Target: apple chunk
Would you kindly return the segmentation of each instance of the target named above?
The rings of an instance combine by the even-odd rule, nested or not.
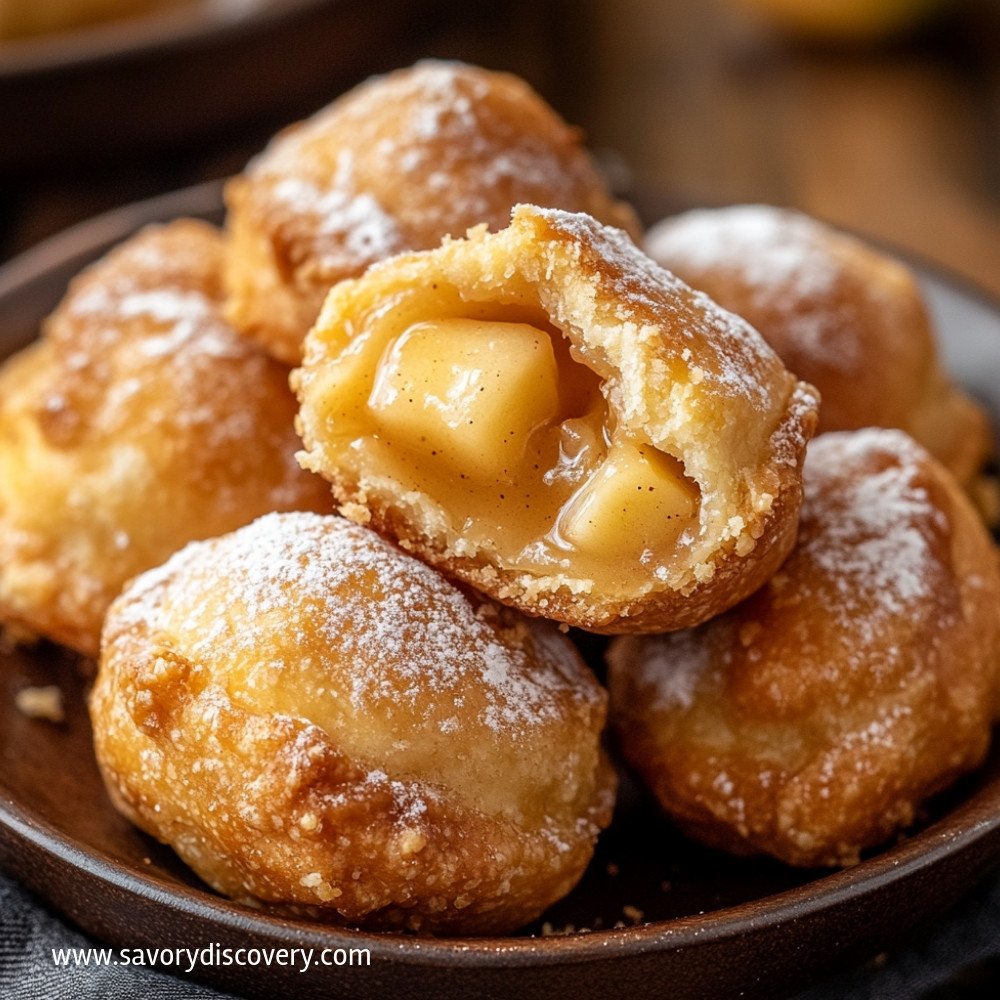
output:
[[[516,474],[532,432],[558,418],[558,371],[549,334],[528,324],[459,319],[414,323],[386,349],[367,402],[380,428],[396,442],[435,457],[476,477],[509,478]]]
[[[657,550],[673,542],[695,514],[698,503],[698,489],[684,477],[682,468],[678,462],[649,445],[619,441],[612,446],[600,467],[566,504],[559,519],[557,531],[564,541],[582,550],[626,557],[638,557],[647,549]]]

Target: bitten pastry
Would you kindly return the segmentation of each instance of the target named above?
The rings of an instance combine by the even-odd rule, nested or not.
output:
[[[818,388],[822,397],[819,432],[877,426],[903,429],[925,446],[965,485],[980,471],[993,443],[986,412],[954,386],[941,366],[920,288],[908,268],[859,241],[798,213],[760,204],[713,210],[698,210],[664,220],[649,231],[645,248],[656,261],[755,326],[793,372]]]
[[[598,831],[610,821],[615,780],[600,743],[607,698],[572,646],[556,629],[466,594],[368,530],[336,516],[270,515],[224,538],[194,544],[129,585],[107,616],[100,671],[90,702],[98,760],[113,800],[125,815],[174,849],[209,885],[241,901],[272,904],[284,911],[369,927],[461,934],[509,931],[529,921],[574,886],[589,861]]]
[[[520,201],[590,213],[605,222],[639,232],[632,209],[612,199],[581,142],[580,131],[567,125],[526,83],[513,76],[457,63],[426,61],[363,84],[305,122],[282,132],[226,191],[230,245],[227,275],[231,296],[230,319],[289,365],[300,362],[303,338],[315,320],[329,287],[342,279],[359,275],[372,263],[402,251],[436,248],[445,235],[459,237],[481,222],[496,230],[506,225],[512,207]]]
[[[816,400],[812,388],[796,381],[753,329],[653,264],[621,233],[583,215],[519,205],[508,228],[492,236],[482,229],[433,251],[398,257],[334,288],[307,342],[304,367],[292,375],[299,395],[305,466],[329,478],[344,515],[369,525],[451,575],[527,612],[596,631],[617,632],[680,628],[698,623],[753,592],[775,570],[793,544],[801,495],[800,464],[815,422]]]
[[[45,327],[43,339],[8,361],[0,372],[0,622],[18,625],[95,656],[104,612],[129,577],[160,563],[188,541],[234,529],[271,510],[332,509],[324,482],[298,468],[295,461],[294,398],[287,386],[287,371],[234,331],[221,319],[221,238],[215,230],[199,222],[183,221],[144,231],[79,277]]]
[[[699,629],[670,635],[619,639],[609,654],[612,709],[624,753],[677,824],[705,843],[739,853],[767,853],[796,866],[846,865],[913,821],[922,802],[982,761],[988,748],[1000,657],[1000,575],[985,528],[952,477],[921,447],[895,429],[821,435],[810,445],[805,467],[805,497],[798,545],[777,574],[749,600]]]

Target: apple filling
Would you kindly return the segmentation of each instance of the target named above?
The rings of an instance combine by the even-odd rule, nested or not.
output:
[[[671,566],[678,536],[698,517],[699,492],[676,459],[620,432],[601,390],[602,378],[576,358],[566,338],[536,309],[462,302],[444,303],[435,320],[419,319],[403,301],[372,316],[344,342],[335,363],[324,370],[321,394],[327,430],[340,461],[367,483],[390,484],[397,497],[415,493],[431,499],[444,516],[457,554],[491,550],[508,570],[588,579],[612,592],[650,580],[657,567]]]

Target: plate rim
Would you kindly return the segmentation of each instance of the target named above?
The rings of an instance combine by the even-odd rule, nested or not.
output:
[[[628,926],[546,936],[430,937],[362,930],[257,911],[201,887],[165,882],[117,860],[58,830],[0,787],[0,839],[10,834],[56,861],[73,867],[78,873],[156,905],[164,905],[228,931],[247,931],[326,948],[341,941],[343,947],[369,947],[373,959],[385,961],[403,956],[417,965],[455,965],[457,953],[463,965],[499,968],[526,968],[607,959],[609,952],[641,954],[715,943],[768,927],[804,920],[830,908],[863,900],[869,891],[885,888],[973,849],[992,834],[998,840],[992,865],[1000,862],[1000,772],[946,815],[910,837],[855,866],[835,871],[790,889],[701,914]],[[964,827],[961,823],[967,813],[980,818]],[[960,830],[948,832],[956,822]]]

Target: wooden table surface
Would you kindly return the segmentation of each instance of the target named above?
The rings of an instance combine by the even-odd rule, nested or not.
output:
[[[576,62],[586,68],[584,85],[577,88],[571,113],[586,125],[593,145],[618,151],[641,187],[663,187],[694,203],[761,201],[794,206],[836,223],[867,232],[953,269],[1000,295],[1000,6],[992,1],[955,3],[944,19],[911,38],[867,50],[809,46],[789,42],[735,12],[728,0],[586,0]]]

